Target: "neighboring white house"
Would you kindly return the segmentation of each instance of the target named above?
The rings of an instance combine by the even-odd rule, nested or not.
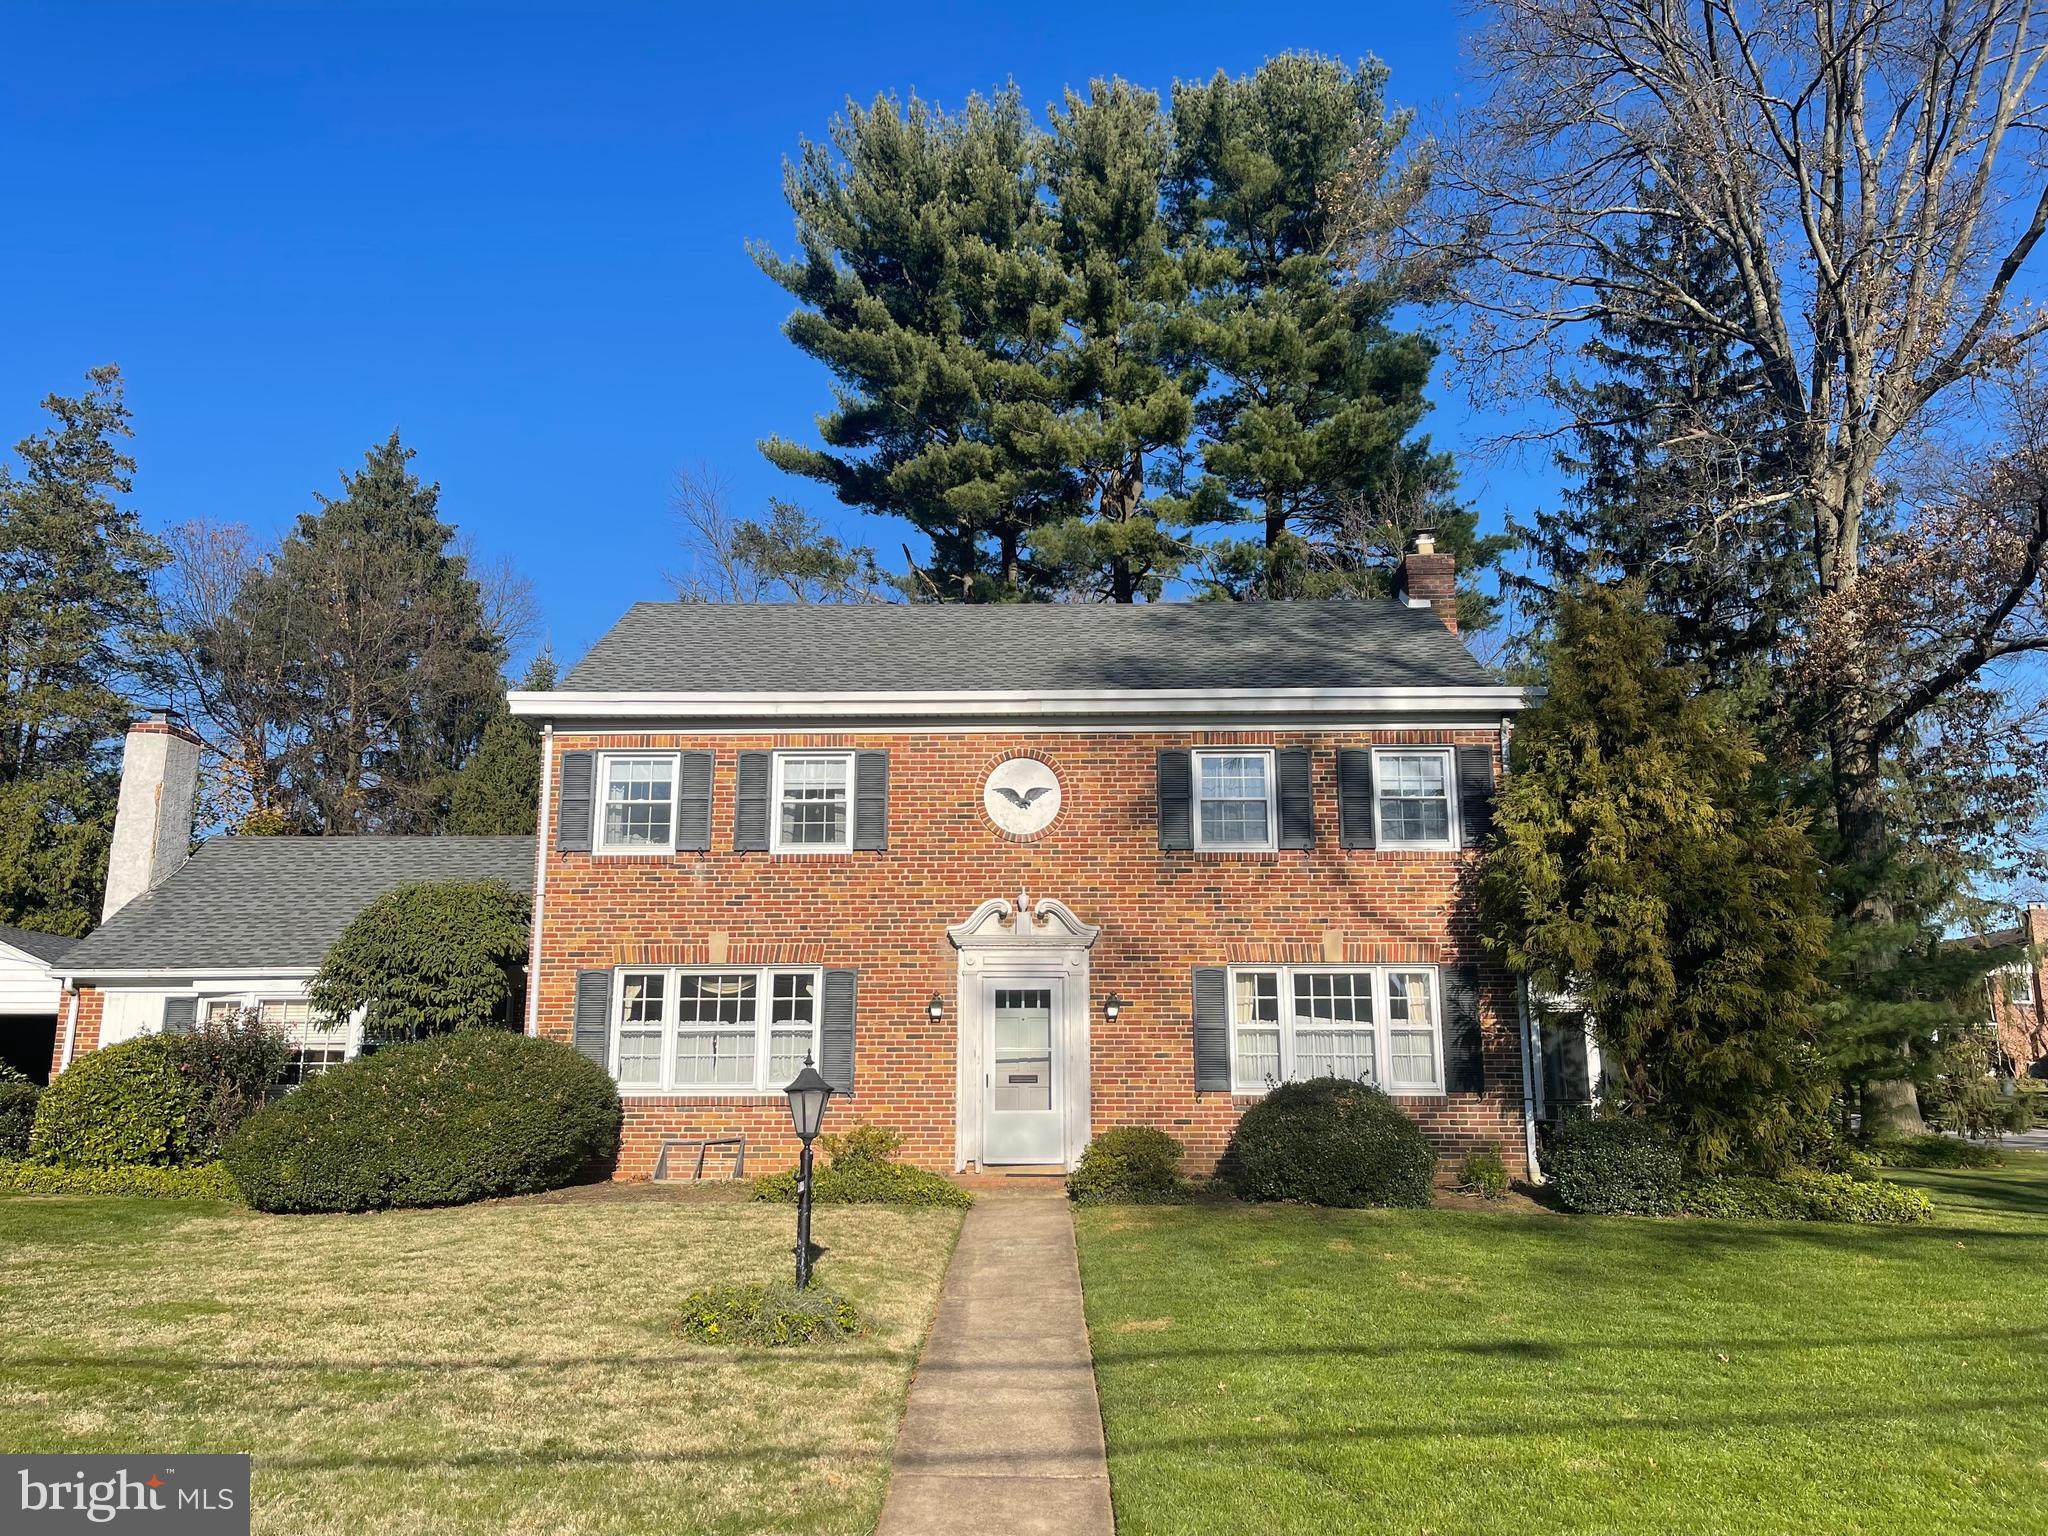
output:
[[[77,940],[0,925],[0,1058],[38,1081],[46,1080],[49,1070],[56,1022],[59,1014],[61,985],[52,967]]]

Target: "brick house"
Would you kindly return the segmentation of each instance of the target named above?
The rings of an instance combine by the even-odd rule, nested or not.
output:
[[[1514,985],[1479,952],[1468,850],[1489,823],[1502,746],[1524,694],[1491,678],[1456,637],[1450,561],[1424,544],[1402,564],[1399,598],[1388,602],[1155,605],[636,605],[553,690],[510,697],[545,733],[528,1028],[575,1045],[617,1075],[627,1110],[621,1177],[646,1176],[667,1140],[744,1136],[749,1161],[775,1167],[796,1151],[780,1089],[810,1052],[843,1093],[827,1126],[874,1122],[905,1133],[908,1158],[934,1170],[1071,1167],[1096,1130],[1154,1124],[1184,1140],[1193,1170],[1212,1167],[1241,1111],[1277,1079],[1333,1072],[1379,1082],[1445,1152],[1496,1145],[1520,1168],[1532,1143],[1532,1086]]]
[[[1962,942],[1993,949],[2025,949],[2029,952],[2018,962],[1998,968],[1986,976],[1988,1018],[1995,1029],[2004,1070],[2016,1076],[2048,1077],[2048,973],[2048,906],[2032,902],[2019,913],[2015,926],[1995,932],[1971,936]]]

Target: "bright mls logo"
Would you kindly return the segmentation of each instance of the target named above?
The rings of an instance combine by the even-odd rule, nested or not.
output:
[[[0,1523],[0,1530],[25,1536],[60,1536],[88,1531],[147,1532],[155,1536],[246,1536],[249,1531],[250,1457],[239,1454],[199,1454],[186,1456],[62,1455],[0,1455],[0,1511],[13,1517]]]

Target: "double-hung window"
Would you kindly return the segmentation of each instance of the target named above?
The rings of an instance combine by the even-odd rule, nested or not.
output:
[[[345,1061],[351,1053],[352,1031],[344,1025],[327,1023],[314,1014],[309,1002],[303,998],[230,996],[205,998],[200,1016],[206,1025],[230,1025],[251,1014],[260,1027],[283,1040],[292,1052],[279,1084],[292,1087]]]
[[[1194,835],[1195,848],[1211,850],[1269,850],[1275,847],[1274,829],[1276,820],[1273,754],[1266,750],[1208,750],[1198,749],[1193,753]]]
[[[1375,811],[1377,841],[1380,847],[1405,847],[1429,849],[1456,849],[1458,829],[1453,752],[1447,749],[1377,749],[1374,754]]]
[[[1334,1076],[1376,1085],[1393,1094],[1434,1094],[1443,1092],[1442,1043],[1436,972],[1432,967],[1241,967],[1231,974],[1231,1043],[1233,1086],[1239,1092],[1259,1092],[1285,1081]]]
[[[606,754],[600,758],[600,798],[597,848],[602,852],[627,853],[672,853],[675,848],[676,798],[679,759],[673,754]]]
[[[853,754],[849,752],[777,752],[774,757],[772,801],[772,851],[779,853],[847,852],[852,849],[853,829],[852,799],[853,777]]]
[[[620,971],[615,989],[613,1062],[621,1089],[631,1092],[726,1093],[779,1093],[818,1050],[820,972],[807,969],[631,969]]]
[[[2009,968],[2005,974],[2006,996],[2009,1002],[2018,1006],[2033,1006],[2035,999],[2034,972],[2031,964]]]

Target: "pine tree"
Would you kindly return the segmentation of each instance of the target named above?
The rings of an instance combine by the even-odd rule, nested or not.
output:
[[[487,723],[502,707],[503,640],[484,623],[481,592],[454,546],[455,530],[437,517],[439,485],[423,485],[407,468],[413,454],[394,434],[367,454],[364,469],[343,476],[343,496],[321,497],[319,511],[302,515],[267,570],[252,580],[238,602],[240,628],[278,646],[284,664],[270,715],[281,736],[277,758],[291,823],[321,833],[426,832],[441,826],[456,771],[476,748]]]
[[[1800,546],[1799,519],[1790,509],[1796,480],[1785,429],[1754,353],[1702,325],[1682,306],[1646,295],[1675,283],[1711,313],[1736,312],[1741,278],[1728,251],[1682,219],[1654,210],[1608,267],[1608,310],[1583,352],[1595,378],[1558,384],[1553,397],[1571,419],[1575,450],[1559,454],[1559,464],[1576,480],[1562,507],[1523,531],[1538,574],[1529,587],[1540,617],[1548,593],[1568,591],[1582,576],[1604,581],[1640,578],[1650,609],[1668,618],[1671,660],[1699,663],[1715,687],[1750,684],[1786,638],[1811,589],[1812,560]],[[1653,209],[1668,196],[1649,186],[1642,195]]]
[[[445,832],[466,835],[532,835],[536,829],[542,751],[539,730],[533,722],[502,709],[485,728],[479,746],[454,779]],[[557,670],[550,652],[543,650],[532,662],[518,687],[528,691],[546,691],[554,686]]]
[[[838,379],[838,406],[819,421],[823,449],[771,437],[760,446],[778,467],[828,484],[845,504],[905,518],[931,541],[930,562],[918,575],[922,596],[999,601],[1036,595],[1023,561],[1029,534],[1063,515],[1067,478],[1034,446],[1055,407],[1048,359],[1060,331],[1061,276],[1051,259],[1037,135],[1013,87],[992,100],[973,96],[957,115],[885,95],[865,110],[849,102],[823,144],[806,142],[784,175],[785,195],[796,217],[799,256],[785,258],[762,244],[752,250],[764,272],[801,302],[784,333]]]
[[[1798,815],[1781,807],[1753,739],[1717,699],[1699,693],[1697,669],[1663,665],[1670,624],[1643,609],[1641,585],[1565,595],[1546,652],[1548,693],[1515,727],[1511,759],[1479,885],[1486,943],[1540,991],[1576,996],[1594,1022],[1608,1071],[1625,1109],[1670,1124],[1698,1168],[1780,1167],[1794,1155],[1801,1130],[1826,1104],[1833,1083],[1820,1058],[1819,979],[1830,937],[1816,854]]]
[[[119,370],[110,365],[89,371],[87,392],[76,398],[52,395],[42,403],[53,425],[17,443],[19,474],[0,464],[0,837],[0,921],[63,934],[84,934],[97,918],[115,802],[119,743],[131,711],[127,694],[154,690],[158,616],[149,581],[167,555],[121,498],[129,494],[135,463],[120,443],[132,435]]]
[[[1211,585],[1229,596],[1386,595],[1391,565],[1418,527],[1429,526],[1467,577],[1496,562],[1505,541],[1477,538],[1475,515],[1455,505],[1452,462],[1413,434],[1429,408],[1424,393],[1436,351],[1425,335],[1394,329],[1390,316],[1402,295],[1398,268],[1365,258],[1420,191],[1419,174],[1396,164],[1412,115],[1385,109],[1386,68],[1291,53],[1269,60],[1253,75],[1177,86],[1171,103],[1174,156],[1167,188],[1170,226],[1201,252],[1194,318],[1194,347],[1209,376],[1200,405],[1199,467],[1190,489],[1190,517],[1205,523],[1257,523],[1259,538],[1230,541],[1211,558]],[[1483,626],[1489,610],[1474,594],[1467,617]]]

